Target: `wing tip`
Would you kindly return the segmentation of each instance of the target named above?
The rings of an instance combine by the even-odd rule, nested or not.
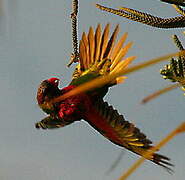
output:
[[[162,167],[166,170],[171,174],[175,173],[173,172],[175,171],[171,168],[174,167],[174,164],[173,164],[169,162],[170,160],[171,159],[163,155],[156,153],[155,154],[154,152],[152,161],[156,164]]]

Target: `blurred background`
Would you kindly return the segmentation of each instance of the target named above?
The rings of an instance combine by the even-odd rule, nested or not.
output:
[[[113,144],[99,134],[86,123],[82,121],[71,125],[62,129],[52,130],[37,130],[34,126],[35,122],[40,120],[46,115],[38,108],[35,97],[38,85],[43,80],[53,76],[61,78],[61,87],[66,86],[70,81],[74,66],[70,68],[66,67],[72,51],[71,38],[71,21],[70,17],[71,9],[71,0],[0,0],[0,82],[1,86],[0,107],[1,114],[0,137],[0,180],[31,180],[35,179],[44,180],[70,180],[74,179],[79,180],[115,180],[137,160],[139,156],[125,150],[121,161],[113,172],[107,174],[108,170],[123,149]],[[156,90],[170,84],[170,82],[163,80],[158,71],[168,62],[160,64],[130,75],[125,83],[111,89],[106,99],[111,104],[131,122],[135,124],[151,139],[156,143],[178,125],[185,120],[184,115],[185,97],[180,89],[176,89],[145,105],[140,104],[141,99]],[[178,51],[171,39],[171,35],[177,34],[184,44],[185,37],[182,34],[183,29],[175,29],[167,30],[154,28],[119,17],[99,10],[95,8],[95,3],[99,3],[103,5],[116,8],[121,6],[125,6],[156,15],[162,17],[172,17],[178,15],[170,5],[162,3],[158,0],[124,0],[110,0],[105,2],[104,0],[80,0],[79,5],[79,36],[91,26],[96,27],[99,22],[104,26],[108,22],[112,24],[112,28],[119,23],[121,28],[121,33],[129,32],[128,41],[134,41],[134,47],[129,51],[129,55],[136,55],[138,59],[134,62],[140,62],[169,53]],[[163,169],[147,161],[129,178],[132,180],[144,179],[157,180],[183,180],[185,175],[185,136],[183,135],[177,137],[166,146],[159,152],[170,157],[175,166],[175,173],[171,176]]]

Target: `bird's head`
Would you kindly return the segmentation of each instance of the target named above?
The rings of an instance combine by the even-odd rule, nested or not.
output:
[[[47,102],[48,102],[59,95],[60,95],[60,89],[58,87],[59,83],[59,79],[54,77],[51,78],[43,81],[42,81],[40,85],[39,86],[37,93],[37,100],[39,105],[41,105]]]

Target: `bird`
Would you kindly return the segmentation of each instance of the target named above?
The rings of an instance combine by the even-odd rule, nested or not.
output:
[[[153,146],[152,141],[133,124],[126,120],[123,115],[119,114],[117,110],[107,103],[104,98],[110,88],[125,81],[127,77],[123,76],[115,76],[115,74],[119,74],[120,71],[128,67],[135,58],[135,56],[125,57],[128,51],[131,47],[133,43],[129,41],[125,46],[125,41],[129,33],[125,33],[116,41],[120,28],[118,24],[109,38],[110,28],[110,24],[106,25],[103,31],[101,26],[99,23],[95,31],[91,26],[88,33],[83,32],[79,45],[79,61],[72,76],[72,80],[69,85],[63,88],[59,88],[60,79],[56,77],[52,77],[41,82],[38,88],[37,95],[37,102],[39,106],[48,116],[35,124],[36,129],[52,129],[64,127],[73,123],[83,120],[89,123],[97,131],[114,144],[125,148],[130,151],[142,156],[160,166],[164,167],[166,170],[171,171],[171,167],[172,165],[169,158],[163,155],[156,153],[146,157],[145,155]],[[95,82],[99,78],[104,78],[103,83],[94,88],[90,88],[86,91],[61,99],[64,96],[87,82]]]

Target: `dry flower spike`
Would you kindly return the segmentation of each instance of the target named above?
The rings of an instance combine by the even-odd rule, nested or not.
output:
[[[162,18],[148,14],[148,13],[141,12],[130,8],[122,7],[118,9],[116,9],[100,5],[101,4],[96,4],[96,7],[101,10],[104,11],[120,16],[138,22],[155,27],[160,28],[181,28],[185,27],[185,17],[184,15],[170,18]],[[176,6],[176,8],[180,10],[181,9]]]

